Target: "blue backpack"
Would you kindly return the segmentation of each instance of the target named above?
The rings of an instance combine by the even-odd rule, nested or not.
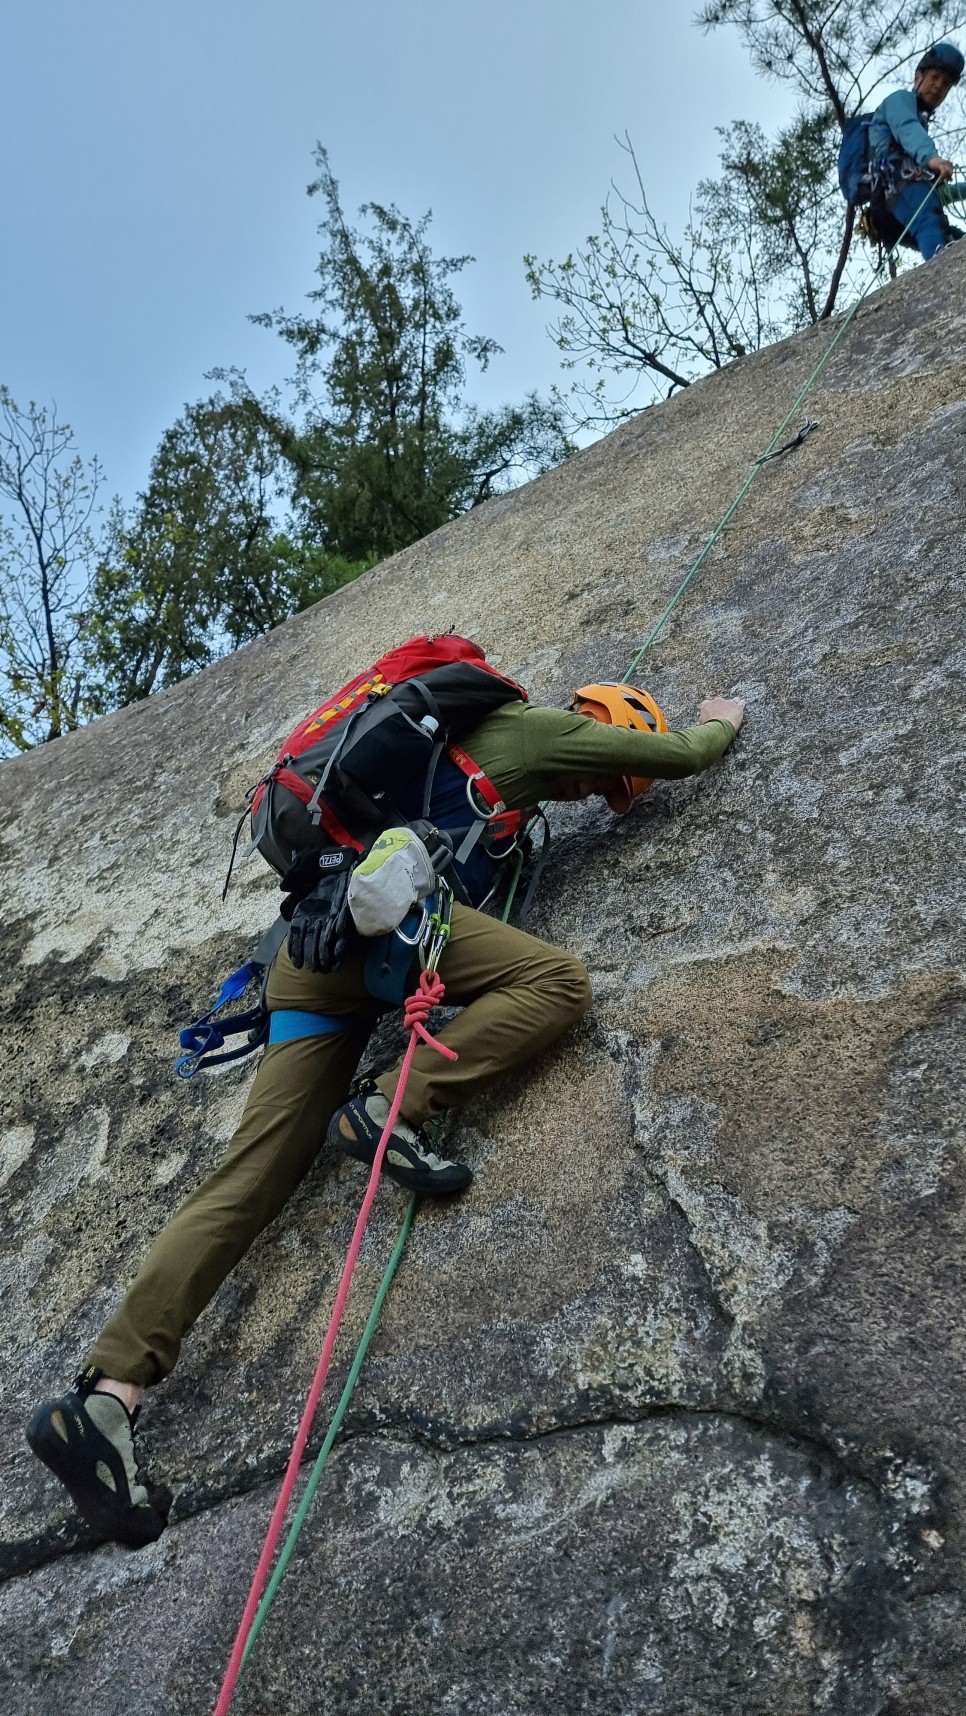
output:
[[[838,172],[840,187],[843,195],[849,204],[855,206],[869,201],[871,197],[869,128],[874,116],[870,112],[851,116],[844,125],[838,160]]]
[[[916,240],[910,236],[903,236],[903,227],[891,212],[883,185],[872,181],[869,130],[875,114],[865,113],[852,116],[845,122],[838,160],[838,172],[841,191],[851,208],[865,208],[858,230],[872,243],[891,251],[901,242],[905,247],[916,249]]]

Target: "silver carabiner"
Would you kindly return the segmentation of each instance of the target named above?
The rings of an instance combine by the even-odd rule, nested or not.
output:
[[[421,945],[426,935],[431,919],[431,915],[424,900],[422,908],[422,917],[415,935],[411,936],[405,934],[399,924],[393,932],[404,944],[416,947]]]
[[[507,815],[506,805],[501,809],[491,808],[484,806],[481,810],[477,805],[472,796],[472,790],[476,781],[485,777],[484,771],[480,770],[466,778],[466,794],[469,807],[473,815],[478,819],[488,823],[499,817]]]

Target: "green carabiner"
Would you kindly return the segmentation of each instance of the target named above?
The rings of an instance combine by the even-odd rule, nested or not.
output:
[[[430,916],[429,927],[423,946],[428,949],[424,956],[421,948],[421,963],[424,970],[434,971],[450,937],[453,901],[453,891],[444,880],[440,879],[438,883],[437,908]]]

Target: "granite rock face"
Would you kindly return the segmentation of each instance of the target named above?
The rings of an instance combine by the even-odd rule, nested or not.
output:
[[[712,691],[748,699],[747,727],[719,767],[695,781],[657,785],[623,820],[584,806],[556,810],[554,859],[530,927],[587,960],[596,1004],[577,1034],[459,1118],[450,1140],[477,1176],[459,1205],[422,1210],[306,1534],[234,1706],[241,1716],[313,1716],[355,1708],[403,1716],[541,1716],[550,1708],[599,1716],[960,1716],[966,1703],[964,1504],[963,1134],[964,522],[966,479],[966,246],[871,297],[807,404],[821,431],[762,473],[638,674],[679,726]],[[325,1156],[218,1296],[144,1416],[146,1453],[176,1491],[172,1527],[138,1555],[94,1544],[22,1441],[33,1403],[68,1379],[160,1224],[219,1157],[244,1102],[250,1070],[179,1086],[170,1075],[178,1026],[198,1013],[274,914],[274,880],[252,859],[219,906],[233,820],[283,732],[330,688],[409,633],[457,626],[552,704],[592,677],[620,676],[832,336],[822,327],[744,361],[633,421],[556,472],[450,526],[197,679],[2,768],[7,810],[0,839],[4,1030],[0,1250],[7,1385],[0,1401],[0,1705],[27,1716],[73,1708],[194,1716],[211,1708],[328,1314],[363,1182],[357,1167]],[[333,1402],[405,1206],[391,1184],[380,1191],[349,1310]]]

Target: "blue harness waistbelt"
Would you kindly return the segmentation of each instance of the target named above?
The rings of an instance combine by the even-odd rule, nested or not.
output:
[[[346,1032],[352,1027],[352,1015],[332,1016],[307,1010],[279,1009],[271,1012],[268,1040],[269,1046],[302,1038]]]

